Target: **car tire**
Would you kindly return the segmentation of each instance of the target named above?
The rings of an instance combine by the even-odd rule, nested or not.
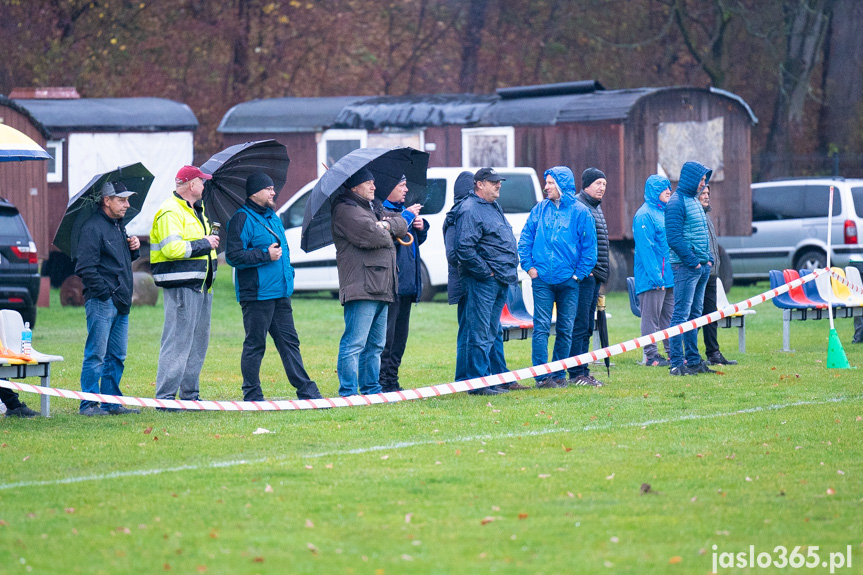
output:
[[[429,302],[433,300],[436,290],[431,284],[430,278],[426,267],[424,263],[420,263],[421,271],[421,279],[423,288],[420,301],[425,302]]]
[[[794,261],[794,269],[798,271],[802,269],[813,270],[823,268],[826,266],[826,253],[817,249],[810,249],[801,253]]]

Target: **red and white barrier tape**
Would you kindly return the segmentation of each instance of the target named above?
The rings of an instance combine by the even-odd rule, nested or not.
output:
[[[667,329],[562,360],[503,373],[474,379],[394,392],[307,400],[241,401],[173,400],[105,395],[30,385],[0,379],[0,386],[19,391],[72,399],[124,405],[130,407],[151,407],[190,410],[237,411],[266,411],[318,409],[372,405],[435,397],[483,388],[548,374],[620,354],[671,338],[755,306],[830,272],[826,269],[819,269],[803,277],[733,305]]]

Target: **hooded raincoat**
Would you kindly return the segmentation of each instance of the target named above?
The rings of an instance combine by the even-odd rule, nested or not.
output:
[[[526,272],[535,267],[540,279],[549,284],[558,284],[574,277],[579,281],[590,274],[597,262],[597,242],[595,222],[589,208],[576,200],[576,189],[573,175],[570,169],[562,166],[557,166],[546,171],[543,177],[552,176],[562,194],[558,202],[546,199],[533,207],[520,235],[518,249],[521,266]]]
[[[635,247],[634,265],[635,289],[637,294],[650,290],[674,287],[674,283],[665,228],[665,213],[667,205],[658,199],[661,193],[672,186],[666,177],[652,174],[646,181],[644,191],[644,203],[635,214],[632,228]]]

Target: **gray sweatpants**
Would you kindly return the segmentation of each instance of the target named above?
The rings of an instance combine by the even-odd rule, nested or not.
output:
[[[674,304],[673,287],[662,290],[656,289],[643,292],[638,294],[641,313],[641,335],[643,336],[669,327],[673,312]],[[649,344],[643,347],[643,361],[654,359],[658,354],[657,344]],[[669,350],[667,338],[662,342],[667,355]]]
[[[199,377],[206,355],[209,341],[212,297],[212,293],[200,293],[190,288],[165,288],[163,293],[165,322],[162,335],[156,382],[156,399],[174,399],[179,389],[179,399],[196,401],[199,397]]]

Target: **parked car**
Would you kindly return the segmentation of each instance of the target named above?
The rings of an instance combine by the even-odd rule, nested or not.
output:
[[[0,198],[0,309],[14,309],[20,312],[24,320],[34,327],[36,318],[36,309],[40,288],[37,249],[26,223],[15,206],[5,199]]]
[[[750,281],[768,279],[770,269],[809,269],[824,268],[827,257],[827,225],[830,187],[834,187],[831,265],[845,267],[853,260],[863,260],[863,245],[858,244],[858,232],[863,224],[863,180],[839,178],[808,178],[771,181],[752,185],[752,236],[721,236],[719,240],[731,259],[735,281]]]
[[[445,290],[447,283],[447,266],[442,228],[446,214],[453,204],[453,189],[456,178],[464,170],[475,171],[479,168],[438,167],[428,169],[427,175],[428,183],[424,198],[417,196],[418,191],[409,192],[406,204],[423,203],[421,216],[427,220],[430,226],[427,238],[421,249],[422,273],[424,286],[423,299],[430,300],[437,291]],[[338,291],[338,276],[336,266],[336,249],[332,245],[307,253],[300,248],[301,227],[306,203],[317,180],[313,180],[303,187],[277,211],[284,225],[292,264],[295,269],[295,291]],[[511,225],[517,238],[533,206],[544,197],[535,171],[531,168],[498,168],[498,172],[505,178],[498,201]]]

